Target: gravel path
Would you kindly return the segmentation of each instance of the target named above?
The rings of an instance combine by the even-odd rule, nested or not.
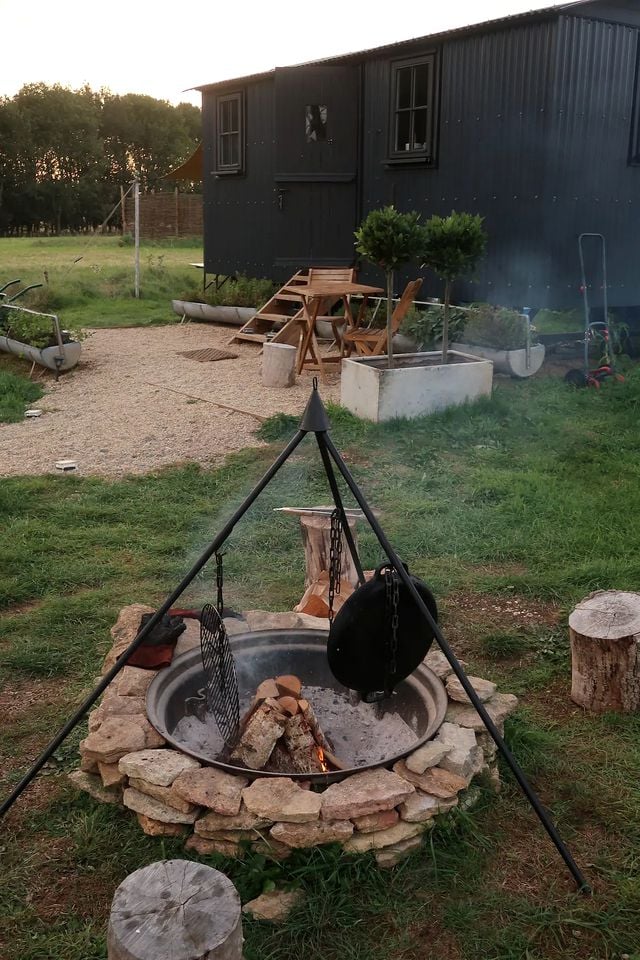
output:
[[[81,364],[55,383],[53,378],[45,380],[45,396],[35,405],[44,411],[41,417],[14,424],[0,424],[0,475],[28,475],[56,473],[55,460],[76,459],[79,474],[115,477],[149,472],[165,465],[188,461],[217,465],[229,451],[260,444],[255,435],[260,419],[279,412],[298,414],[304,409],[312,384],[312,374],[305,370],[292,388],[278,389],[262,387],[259,348],[250,344],[228,343],[234,328],[202,324],[187,324],[163,327],[95,330],[84,343]],[[210,347],[224,348],[240,355],[234,360],[199,362],[180,356],[180,352]],[[322,390],[323,400],[338,400],[340,378],[332,372]],[[206,401],[215,401],[248,412],[237,413]]]

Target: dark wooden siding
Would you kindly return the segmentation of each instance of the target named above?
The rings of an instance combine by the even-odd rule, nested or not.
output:
[[[274,216],[276,209],[276,195],[274,187],[274,110],[273,79],[267,79],[246,85],[245,97],[246,165],[244,174],[215,177],[215,157],[216,93],[207,91],[203,95],[204,203],[205,237],[204,248],[205,269],[210,273],[232,274],[240,272],[259,277],[271,277],[274,246]],[[234,89],[230,84],[228,93]]]
[[[374,60],[365,65],[364,212],[391,201],[400,209],[418,209],[425,219],[434,213],[445,215],[453,209],[482,214],[490,238],[487,256],[472,279],[456,284],[457,297],[523,305],[535,302],[550,270],[549,258],[544,239],[546,214],[543,187],[553,69],[555,61],[555,19],[444,42],[440,49],[441,68],[438,164],[436,169],[386,167],[390,60]],[[434,277],[428,276],[423,292],[425,296],[440,296],[443,285]]]
[[[629,165],[629,146],[638,51],[638,29],[600,21],[573,17],[562,17],[558,27],[557,68],[555,73],[553,125],[549,135],[546,192],[551,196],[554,214],[549,221],[548,241],[553,267],[550,283],[555,297],[568,304],[579,302],[577,236],[581,232],[600,232],[607,240],[609,301],[612,306],[640,305],[640,272],[637,266],[640,241],[640,167]]]

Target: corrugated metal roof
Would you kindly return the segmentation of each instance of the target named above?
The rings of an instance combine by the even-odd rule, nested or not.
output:
[[[592,0],[570,0],[570,2],[559,3],[486,21],[475,23],[380,46],[291,65],[297,67],[355,61],[390,51],[396,51],[420,42],[435,41],[479,31],[491,30],[515,23],[558,14],[564,11],[587,4]],[[275,74],[276,68],[270,70],[246,76],[230,78],[191,88],[195,90],[206,91],[231,83],[237,84],[265,79]]]

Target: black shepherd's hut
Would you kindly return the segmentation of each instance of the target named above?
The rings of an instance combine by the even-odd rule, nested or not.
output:
[[[640,91],[638,87],[640,4],[637,0],[582,0],[379,48],[203,86],[205,268],[208,273],[262,276],[285,280],[299,267],[328,264],[347,265],[354,262],[353,231],[369,210],[392,202],[401,210],[417,209],[425,217],[461,209],[483,215],[490,240],[487,255],[474,278],[457,285],[457,299],[482,300],[508,305],[565,308],[580,303],[577,235],[584,231],[605,234],[609,257],[609,299],[611,306],[640,306]],[[427,276],[425,296],[439,296],[440,284]]]

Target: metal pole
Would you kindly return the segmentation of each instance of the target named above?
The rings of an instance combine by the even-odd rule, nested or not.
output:
[[[362,510],[398,575],[405,585],[431,628],[441,649],[466,693],[511,770],[526,797],[571,873],[580,891],[591,894],[589,885],[563,842],[550,818],[526,779],[524,774],[499,732],[496,726],[467,677],[464,671],[410,578],[402,562],[388,540],[354,479],[329,436],[325,434],[324,439],[328,450],[337,467]]]
[[[151,618],[94,689],[36,760],[31,768],[0,807],[0,820],[16,800],[104,691],[113,679],[126,664],[129,658],[172,606],[210,558],[222,545],[228,537],[237,523],[272,479],[306,435],[306,431],[300,429],[223,528],[180,583]]]
[[[364,571],[356,547],[352,532],[349,525],[329,455],[327,449],[325,440],[326,434],[318,432],[316,438],[335,505],[338,510],[345,537],[357,572],[359,585],[363,585],[365,581]]]
[[[135,298],[138,299],[140,295],[140,234],[139,230],[140,222],[140,198],[139,181],[137,173],[134,182],[134,233],[135,255]]]

